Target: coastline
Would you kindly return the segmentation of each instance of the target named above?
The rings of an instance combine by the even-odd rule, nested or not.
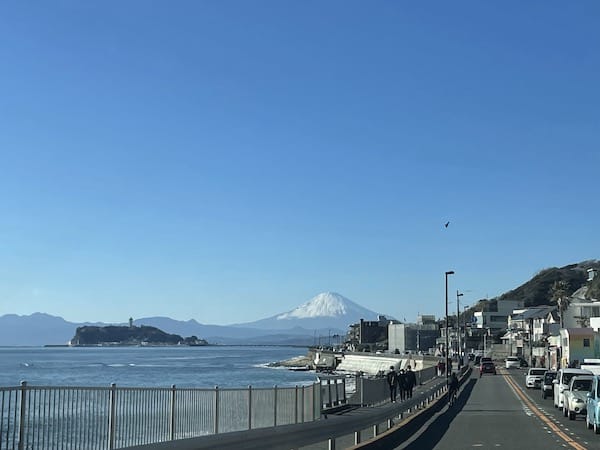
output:
[[[301,368],[307,370],[311,370],[315,368],[313,361],[309,355],[301,355],[285,360],[273,362],[268,364],[268,367],[283,367],[292,370]]]

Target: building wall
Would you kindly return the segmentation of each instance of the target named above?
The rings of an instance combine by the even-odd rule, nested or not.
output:
[[[570,333],[568,329],[561,329],[560,331],[562,350],[562,357],[561,366],[564,367],[575,361],[582,362],[584,358],[600,358],[600,340],[597,333],[591,328],[585,329],[590,331],[587,333],[583,333],[579,327],[576,334]]]
[[[504,329],[508,327],[508,317],[516,310],[523,309],[523,302],[514,300],[497,301],[497,311],[474,312],[475,321],[474,326],[477,328],[489,328],[497,330]]]
[[[395,352],[396,348],[402,354],[406,351],[405,330],[406,324],[389,324],[388,327],[388,352]]]
[[[381,321],[365,321],[361,319],[360,324],[360,344],[370,344],[382,341],[388,338],[387,333],[388,326],[382,326]]]
[[[397,349],[401,354],[408,351],[413,352],[419,351],[426,352],[430,349],[436,347],[436,340],[439,336],[439,331],[436,329],[421,329],[421,327],[410,324],[390,324],[388,327],[388,351],[393,352]]]
[[[594,317],[600,317],[600,302],[572,302],[564,313],[563,318],[564,323],[563,328],[575,328],[585,326],[590,326],[589,320]],[[581,323],[587,319],[587,323]]]

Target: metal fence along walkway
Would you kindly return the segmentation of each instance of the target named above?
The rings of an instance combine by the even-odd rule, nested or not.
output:
[[[0,387],[0,450],[51,449],[71,450],[94,449],[104,450],[214,434],[315,421],[320,418],[322,408],[345,403],[345,384],[343,379],[330,379],[308,386],[261,388],[216,388],[210,389],[188,388],[168,388],[94,387],[65,387],[29,386],[25,381],[18,387]]]

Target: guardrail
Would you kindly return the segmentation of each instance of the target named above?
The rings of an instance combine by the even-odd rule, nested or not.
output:
[[[211,450],[217,448],[226,448],[230,450],[261,450],[267,448],[271,450],[287,450],[291,448],[299,450],[329,449],[331,450],[349,448],[375,440],[381,436],[396,429],[410,429],[412,434],[418,431],[411,426],[419,421],[415,419],[428,417],[430,411],[435,411],[445,405],[446,393],[446,377],[437,377],[416,390],[412,398],[395,403],[388,402],[376,407],[364,407],[350,406],[344,410],[342,414],[325,414],[324,419],[308,423],[290,425],[201,437],[172,442],[165,442],[134,447],[130,450]],[[382,446],[381,448],[395,448]]]
[[[283,425],[311,422],[321,417],[321,409],[345,403],[345,392],[340,391],[345,384],[337,378],[307,386],[260,388],[219,388],[209,389],[169,387],[163,388],[106,387],[71,387],[29,386],[25,381],[18,387],[0,387],[0,450],[50,449],[73,450],[92,449],[109,450],[131,446],[230,432]]]
[[[362,406],[372,406],[381,404],[389,401],[390,395],[388,383],[386,377],[371,377],[357,376],[356,381],[356,390],[348,399],[348,404]],[[436,377],[437,372],[436,367],[430,367],[415,372],[417,385],[423,384]]]

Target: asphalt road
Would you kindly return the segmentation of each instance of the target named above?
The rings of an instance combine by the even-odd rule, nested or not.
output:
[[[525,449],[529,450],[570,449],[582,450],[587,449],[600,449],[600,437],[587,430],[584,417],[579,415],[575,421],[565,418],[559,410],[554,408],[552,398],[542,399],[540,389],[525,389],[525,370],[519,369],[506,370],[500,367],[497,375],[484,375],[480,378],[477,370],[463,386],[458,402],[451,408],[447,407],[434,416],[414,437],[396,448],[414,450],[430,449],[439,450],[475,449]]]

